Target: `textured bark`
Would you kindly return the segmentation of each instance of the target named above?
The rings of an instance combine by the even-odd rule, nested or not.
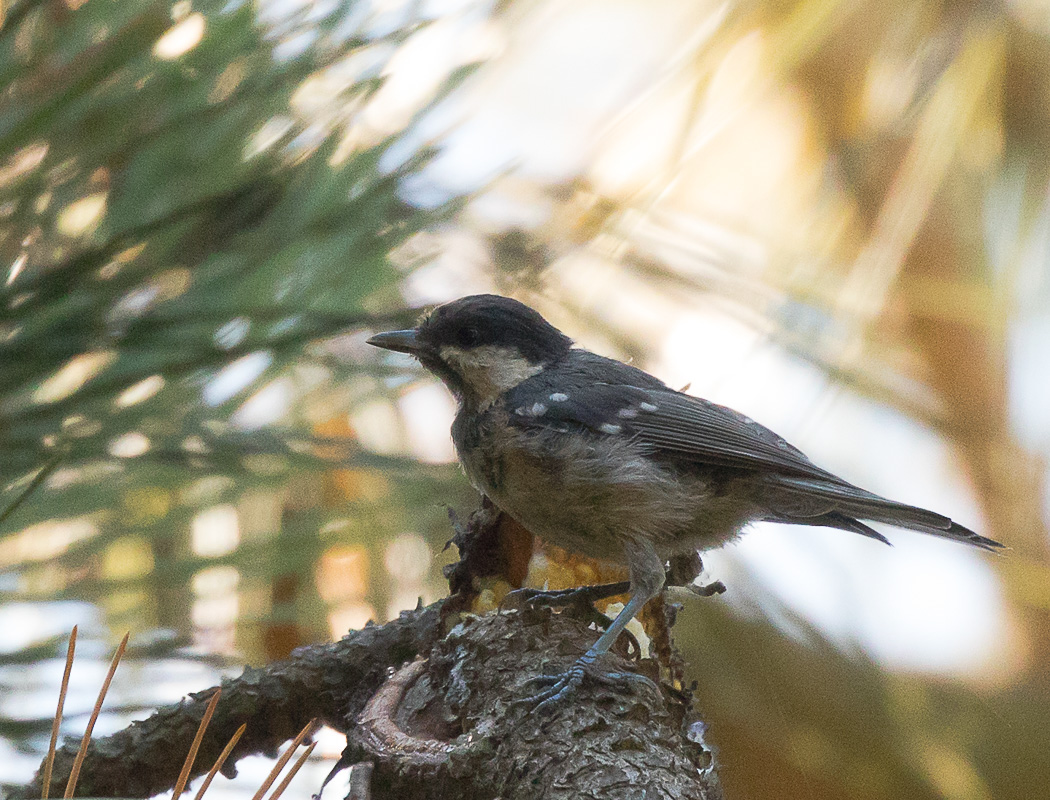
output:
[[[711,800],[721,797],[709,755],[699,740],[700,725],[690,714],[687,697],[664,689],[620,690],[590,681],[549,715],[535,714],[524,700],[537,690],[527,685],[530,676],[567,669],[596,636],[568,613],[526,609],[520,612],[467,618],[433,649],[427,662],[409,665],[391,679],[389,695],[384,689],[349,736],[354,758],[374,762],[373,797],[406,800],[446,797],[515,800],[578,798],[653,798]],[[617,654],[605,665],[620,670],[649,668],[655,678],[655,662],[632,663]]]

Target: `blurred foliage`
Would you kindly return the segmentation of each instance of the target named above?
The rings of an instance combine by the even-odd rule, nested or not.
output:
[[[722,776],[728,790],[744,797],[897,798],[1017,798],[1038,796],[1047,769],[1045,754],[1050,743],[1050,731],[1039,721],[1046,708],[1045,697],[1035,703],[1032,688],[1019,685],[999,692],[976,692],[960,683],[887,672],[858,652],[846,653],[830,644],[804,620],[785,611],[798,635],[789,639],[764,620],[738,618],[712,603],[689,603],[689,626],[682,626],[679,636],[690,674],[698,682],[697,701],[708,723],[710,734],[722,751]],[[760,586],[735,587],[760,592]]]
[[[360,116],[383,87],[386,62],[428,21],[409,17],[395,25],[353,2],[303,5],[268,15],[249,2],[27,1],[5,7],[0,30],[0,62],[6,90],[0,104],[0,285],[0,482],[0,569],[9,601],[79,599],[99,604],[115,628],[174,630],[167,650],[188,643],[189,608],[203,590],[194,580],[233,581],[247,600],[248,632],[237,643],[255,660],[279,656],[298,643],[330,635],[323,603],[308,576],[332,541],[362,543],[372,603],[381,609],[388,598],[382,567],[385,542],[405,530],[448,532],[442,503],[457,500],[449,468],[406,474],[404,459],[376,456],[354,444],[352,429],[325,430],[361,399],[394,398],[398,373],[353,349],[354,332],[410,321],[397,289],[400,274],[386,256],[418,230],[442,223],[459,203],[421,209],[405,198],[404,183],[432,157],[428,150],[405,142],[411,119],[393,134],[367,127]],[[241,503],[262,519],[240,524],[246,540],[217,554],[187,536],[198,511],[223,503]],[[469,73],[469,65],[445,75],[413,113],[421,114]],[[268,390],[277,397],[274,417],[252,422],[252,402]],[[39,720],[2,727],[21,747],[43,728]],[[334,465],[359,476],[326,493],[322,471]],[[7,666],[37,661],[52,643],[40,642],[12,656]],[[7,670],[5,685],[24,681],[24,673]]]
[[[3,292],[3,471],[7,480],[107,456],[107,449],[121,432],[138,431],[150,439],[146,457],[166,464],[222,462],[224,470],[237,465],[238,441],[225,439],[224,419],[245,399],[241,393],[203,410],[195,399],[214,370],[246,354],[264,353],[264,377],[272,379],[309,343],[374,321],[378,310],[391,307],[397,275],[385,261],[386,254],[414,231],[441,218],[442,210],[420,212],[398,197],[398,184],[427,158],[425,152],[383,169],[380,164],[396,136],[335,160],[340,131],[319,121],[292,117],[291,99],[307,78],[382,42],[337,31],[338,14],[311,23],[322,38],[299,57],[281,61],[249,4],[205,4],[201,42],[170,61],[155,56],[158,39],[173,27],[169,3],[90,3],[72,12],[61,2],[13,9],[3,28],[1,61],[9,65],[0,150],[4,155],[2,262],[12,265]],[[330,99],[336,103],[364,102],[381,84],[376,63],[350,79]]]

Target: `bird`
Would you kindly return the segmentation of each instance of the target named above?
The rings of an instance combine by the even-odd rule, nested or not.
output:
[[[564,673],[548,679],[534,706],[548,710],[574,693],[586,677],[608,678],[597,663],[644,605],[664,588],[666,563],[671,557],[716,548],[738,537],[751,522],[762,521],[841,529],[889,544],[887,537],[865,523],[884,523],[994,551],[1003,546],[936,512],[887,499],[858,487],[813,463],[805,454],[772,431],[733,409],[675,390],[641,369],[582,349],[535,310],[513,298],[481,293],[448,302],[423,315],[414,328],[378,333],[367,340],[370,345],[411,355],[446,385],[458,404],[450,435],[468,480],[482,495],[532,533],[567,550],[627,566],[630,598],[596,642]]]

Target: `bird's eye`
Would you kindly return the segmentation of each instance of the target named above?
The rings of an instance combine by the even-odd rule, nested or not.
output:
[[[464,347],[472,347],[479,344],[481,337],[480,332],[477,328],[471,327],[463,327],[458,332],[458,343]]]

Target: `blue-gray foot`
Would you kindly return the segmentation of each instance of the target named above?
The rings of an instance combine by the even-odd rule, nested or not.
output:
[[[531,705],[533,713],[543,714],[552,712],[558,705],[572,697],[585,680],[608,686],[624,693],[643,691],[660,692],[655,683],[642,675],[630,672],[604,670],[599,664],[600,654],[589,651],[582,656],[563,674],[538,676],[526,682],[526,687],[540,689],[538,693],[517,702],[516,705]]]

